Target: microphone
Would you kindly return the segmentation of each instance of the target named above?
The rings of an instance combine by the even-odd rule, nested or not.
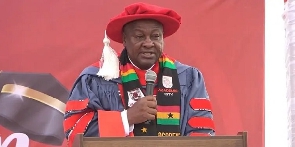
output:
[[[155,83],[156,78],[157,80],[157,75],[154,71],[150,70],[147,70],[146,74],[145,72],[146,88],[146,96],[153,96],[154,89]],[[143,123],[148,124],[152,125],[155,124],[155,120],[151,121],[152,120],[147,120],[147,121]]]
[[[146,74],[145,72],[146,87],[146,94],[147,96],[152,95],[153,95],[155,83],[156,78],[157,80],[157,75],[154,71],[150,70],[147,70]]]

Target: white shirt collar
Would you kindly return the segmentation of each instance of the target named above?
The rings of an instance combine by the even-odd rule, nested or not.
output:
[[[141,70],[141,69],[136,66],[131,60],[128,55],[128,58],[132,65],[137,68]],[[153,64],[150,68],[145,71],[150,70],[154,67],[155,64]]]

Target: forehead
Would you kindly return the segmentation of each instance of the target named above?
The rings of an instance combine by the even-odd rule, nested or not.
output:
[[[147,19],[141,19],[143,20],[138,20],[127,23],[124,27],[125,28],[126,28],[130,31],[136,29],[162,29],[162,24],[159,22],[155,20]]]

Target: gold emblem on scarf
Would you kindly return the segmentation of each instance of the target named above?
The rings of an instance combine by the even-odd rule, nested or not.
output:
[[[143,133],[147,133],[147,128],[144,127],[141,129]]]

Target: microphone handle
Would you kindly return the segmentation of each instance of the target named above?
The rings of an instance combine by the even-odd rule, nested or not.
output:
[[[153,82],[146,82],[146,96],[153,96],[154,92],[153,94],[154,90],[154,86],[155,86]],[[144,123],[147,124],[153,125],[156,124],[156,120],[148,120]]]
[[[152,82],[146,82],[146,95],[148,96],[152,96],[154,91],[154,83]]]

